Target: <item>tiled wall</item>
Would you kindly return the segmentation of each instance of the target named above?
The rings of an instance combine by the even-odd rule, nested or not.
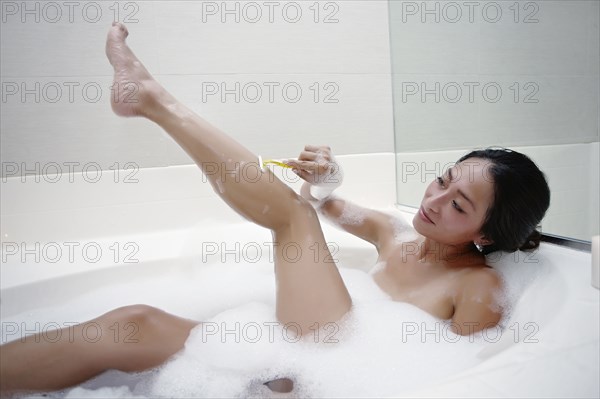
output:
[[[598,1],[544,1],[423,2],[395,1],[390,2],[390,24],[394,90],[397,151],[433,151],[499,145],[509,147],[598,142],[599,79],[600,45],[599,21],[600,7]]]
[[[393,152],[393,133],[387,1],[291,1],[259,2],[237,1],[86,1],[80,2],[2,1],[1,48],[2,83],[1,154],[3,162],[17,163],[19,170],[2,170],[4,176],[31,170],[42,173],[56,162],[66,171],[72,164],[76,171],[90,165],[111,169],[132,162],[140,168],[191,163],[190,159],[161,129],[146,121],[121,119],[112,114],[109,104],[112,70],[104,54],[106,32],[114,19],[127,22],[130,32],[129,43],[150,71],[174,94],[197,112],[256,152],[269,157],[295,157],[306,144],[329,144],[337,154]]]

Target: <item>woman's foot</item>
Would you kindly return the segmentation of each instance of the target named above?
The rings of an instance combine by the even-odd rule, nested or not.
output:
[[[168,94],[156,81],[134,54],[125,42],[128,32],[127,28],[122,23],[114,22],[108,34],[106,45],[106,54],[111,64],[114,68],[114,81],[111,87],[111,103],[113,111],[119,116],[148,116],[161,97]]]

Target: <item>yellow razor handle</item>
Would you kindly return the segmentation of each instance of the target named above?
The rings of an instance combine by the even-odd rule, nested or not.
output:
[[[274,160],[265,160],[261,162],[263,167],[267,165],[268,164],[272,164],[285,168],[291,168],[293,167],[282,162]]]

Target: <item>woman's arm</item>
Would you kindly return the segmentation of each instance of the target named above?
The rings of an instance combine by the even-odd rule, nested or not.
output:
[[[393,244],[395,236],[399,227],[406,223],[400,219],[388,214],[359,206],[331,194],[335,189],[341,185],[343,178],[343,173],[340,166],[336,163],[329,147],[306,146],[297,160],[288,160],[287,163],[292,166],[298,175],[305,180],[300,193],[302,197],[312,202],[317,202],[317,210],[334,223],[350,233],[375,245],[379,253],[389,244]],[[326,196],[317,198],[312,195],[315,193]]]
[[[321,203],[318,209],[320,214],[324,215],[328,219],[346,231],[373,244],[377,249],[379,253],[388,245],[393,243],[396,232],[396,227],[395,218],[391,215],[378,211],[359,206],[336,196],[330,196]]]

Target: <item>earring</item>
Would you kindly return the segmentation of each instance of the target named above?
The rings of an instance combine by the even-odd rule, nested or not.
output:
[[[474,242],[475,245],[478,251],[481,252],[483,251],[483,246],[480,244]]]

